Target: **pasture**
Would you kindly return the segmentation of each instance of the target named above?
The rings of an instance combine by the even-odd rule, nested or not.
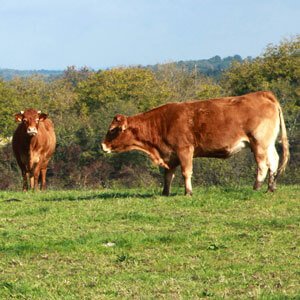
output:
[[[159,189],[52,191],[32,193],[0,192],[0,299],[199,299],[203,298],[220,299],[300,299],[300,186],[280,186],[276,193],[255,192],[249,187],[215,187],[205,188],[195,187],[194,195],[190,197],[183,196],[183,190],[175,188],[171,197],[161,197]]]

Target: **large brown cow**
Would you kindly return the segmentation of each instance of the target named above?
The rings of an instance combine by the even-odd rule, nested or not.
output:
[[[148,154],[154,163],[165,168],[163,195],[169,195],[170,187],[176,167],[180,164],[185,183],[185,194],[192,194],[192,187],[191,182],[193,157],[206,157],[227,158],[249,145],[254,155],[257,165],[257,173],[254,188],[260,189],[269,169],[268,191],[274,191],[276,177],[284,171],[289,158],[289,148],[285,124],[280,105],[273,94],[267,91],[251,93],[241,96],[220,98],[203,101],[195,101],[179,103],[169,103],[144,113],[129,117],[122,115],[116,115],[101,146],[105,152],[121,152],[133,150],[139,150]],[[278,170],[279,158],[275,146],[280,127],[283,150],[283,156]]]
[[[52,121],[47,118],[47,114],[42,113],[33,109],[29,109],[16,114],[15,118],[17,122],[21,122],[14,133],[12,143],[14,155],[21,170],[23,178],[23,191],[28,190],[28,177],[30,177],[30,187],[36,190],[38,187],[38,180],[41,173],[41,186],[43,190],[46,189],[46,174],[48,163],[55,150],[56,142],[56,138]]]

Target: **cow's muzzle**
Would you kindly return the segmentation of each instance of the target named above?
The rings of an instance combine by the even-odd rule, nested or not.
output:
[[[108,147],[107,147],[105,143],[102,143],[101,145],[104,152],[109,153],[111,153],[111,149]]]
[[[37,133],[37,129],[34,127],[28,127],[27,130],[27,134],[31,136],[35,136]]]

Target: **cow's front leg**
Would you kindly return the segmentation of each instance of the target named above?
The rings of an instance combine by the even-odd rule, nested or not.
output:
[[[173,180],[175,176],[174,172],[175,174],[176,166],[175,168],[169,169],[165,169],[164,176],[164,187],[162,193],[162,195],[167,196],[169,196],[170,192],[170,187]]]
[[[191,146],[184,149],[181,149],[178,154],[178,157],[180,161],[181,168],[182,174],[184,178],[185,184],[185,195],[192,195],[192,186],[191,181],[193,170],[193,160],[194,148]]]
[[[30,189],[34,189],[34,173],[32,170],[30,173]]]
[[[28,173],[27,174],[26,170],[22,170],[23,182],[23,192],[26,192],[28,189],[28,175],[27,177]]]
[[[34,189],[35,191],[39,190],[39,182],[38,184],[40,173],[40,169],[38,168],[36,168],[34,174]]]
[[[40,169],[36,164],[32,171],[31,169],[30,176],[30,185],[31,189],[38,190],[39,186],[38,188],[38,182],[40,173]]]
[[[42,190],[46,190],[46,178],[47,168],[43,168],[42,170],[41,168],[41,188]]]

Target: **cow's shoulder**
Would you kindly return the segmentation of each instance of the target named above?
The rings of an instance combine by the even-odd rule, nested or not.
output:
[[[43,121],[43,126],[46,131],[52,131],[54,128],[53,122],[49,119],[48,118]]]
[[[13,134],[13,136],[12,143],[15,144],[20,144],[20,142],[24,140],[26,134],[25,130],[26,130],[23,123],[20,123],[15,130]]]

